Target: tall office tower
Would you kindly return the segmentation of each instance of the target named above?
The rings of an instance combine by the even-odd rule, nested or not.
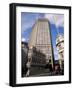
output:
[[[50,28],[50,24],[48,20],[46,19],[38,19],[35,23],[33,27],[32,26],[32,30],[30,38],[28,43],[29,49],[28,57],[32,56],[31,55],[31,52],[34,46],[36,49],[37,50],[41,52],[46,56],[45,63],[46,64],[51,63],[51,64],[53,68],[53,59],[54,61],[53,50],[52,41]]]

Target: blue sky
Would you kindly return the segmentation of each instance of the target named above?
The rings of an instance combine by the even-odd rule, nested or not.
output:
[[[56,48],[56,43],[57,31],[57,29],[60,34],[64,34],[64,16],[59,14],[55,14],[43,13],[32,13],[22,12],[21,15],[21,34],[22,40],[23,40],[27,42],[28,42],[30,35],[32,31],[32,27],[37,19],[42,18],[47,18],[50,22],[51,31],[52,39],[53,48],[54,54],[55,59],[58,59],[58,52]]]

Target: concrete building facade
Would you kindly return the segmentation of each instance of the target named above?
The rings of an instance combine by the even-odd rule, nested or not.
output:
[[[49,63],[49,59],[50,60],[52,61],[50,62],[53,68],[54,58],[53,51],[52,40],[51,35],[50,24],[48,20],[46,19],[38,19],[32,28],[32,30],[30,38],[28,44],[29,49],[28,56],[31,57],[31,53],[33,48],[34,47],[41,52],[46,55],[46,63],[45,64]]]
[[[58,52],[58,56],[60,67],[62,70],[62,66],[64,62],[64,36],[62,35],[58,35],[57,39],[56,40],[56,45]]]

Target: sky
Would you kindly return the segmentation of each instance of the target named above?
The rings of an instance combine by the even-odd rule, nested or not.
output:
[[[63,14],[59,14],[45,13],[34,13],[22,12],[21,15],[21,35],[22,41],[28,42],[30,35],[32,31],[32,26],[34,25],[35,21],[39,19],[39,18],[43,19],[41,18],[45,18],[49,20],[50,24],[51,31],[52,41],[53,46],[54,56],[55,60],[58,60],[58,52],[56,46],[56,38],[59,32],[59,34],[64,34],[64,15]]]

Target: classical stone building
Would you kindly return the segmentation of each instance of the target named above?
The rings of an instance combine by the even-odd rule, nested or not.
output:
[[[63,66],[64,63],[64,36],[62,35],[58,35],[56,41],[56,46],[58,51],[58,55],[60,67],[61,69],[65,67],[63,67],[64,65]]]
[[[28,61],[28,43],[27,42],[23,42],[22,40],[21,45],[21,56],[22,54],[21,61],[21,69],[22,73],[21,71],[21,75],[23,78],[26,74],[28,69],[27,69],[26,65]]]
[[[28,53],[28,57],[29,59],[32,55],[32,51],[34,46],[36,49],[37,50],[44,54],[45,55],[46,55],[45,63],[43,64],[45,64],[49,63],[49,59],[53,69],[54,58],[53,53],[52,39],[51,36],[50,24],[48,20],[46,19],[38,19],[33,26],[32,29],[31,35],[28,43],[29,50]]]

